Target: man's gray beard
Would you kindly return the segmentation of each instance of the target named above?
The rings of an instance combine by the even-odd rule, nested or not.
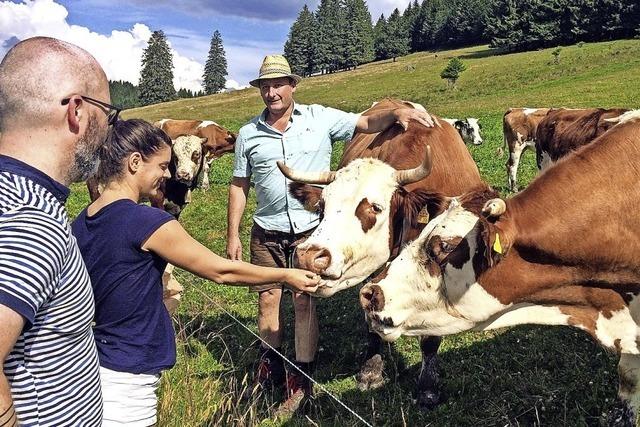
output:
[[[79,182],[83,181],[96,174],[99,164],[99,148],[104,143],[105,137],[105,132],[100,129],[98,123],[96,116],[92,115],[89,119],[87,129],[84,134],[79,138],[74,155],[74,163],[69,170],[68,177],[69,182]]]

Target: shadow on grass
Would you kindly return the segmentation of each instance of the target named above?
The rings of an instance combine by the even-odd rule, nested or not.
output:
[[[363,359],[366,331],[362,313],[356,304],[357,289],[352,289],[320,302],[318,307],[321,329],[320,346],[314,378],[373,426],[412,425],[455,426],[535,425],[598,425],[615,398],[617,386],[616,364],[617,357],[604,351],[586,334],[569,328],[524,326],[484,333],[466,333],[445,338],[440,353],[440,369],[443,387],[447,400],[432,412],[423,412],[415,404],[412,397],[420,367],[417,340],[401,339],[396,345],[387,345],[385,371],[388,382],[378,390],[362,392],[357,389],[354,377]],[[256,342],[250,334],[234,324],[224,315],[200,318],[183,316],[187,336],[204,344],[212,354],[220,355],[225,368],[209,373],[226,378],[225,383],[240,383],[253,375],[258,351]],[[314,399],[305,413],[288,420],[270,421],[266,425],[306,425],[339,426],[362,425],[360,421],[316,385]],[[245,403],[235,396],[239,411],[255,411],[257,419],[266,420],[283,394],[275,393],[264,399]],[[285,353],[293,355],[292,328],[286,327]],[[286,324],[291,325],[291,305],[285,304]],[[212,418],[208,425],[227,425],[219,419]],[[242,322],[255,326],[255,319],[241,318]],[[233,388],[227,393],[237,393]]]
[[[460,59],[477,59],[486,58],[494,56],[497,56],[505,54],[510,53],[504,49],[498,48],[488,48],[465,54],[459,56]]]

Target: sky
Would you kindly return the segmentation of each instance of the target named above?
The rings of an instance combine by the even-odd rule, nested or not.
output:
[[[291,26],[305,3],[314,11],[320,0],[81,0],[0,0],[0,59],[18,41],[37,35],[54,37],[76,44],[90,52],[100,62],[110,80],[124,80],[138,85],[140,73],[140,59],[151,33],[156,30],[163,30],[172,49],[174,65],[174,87],[200,91],[202,85],[202,75],[213,31],[220,30],[228,64],[227,88],[247,87],[249,81],[256,78],[263,57],[268,54],[281,53]],[[395,7],[404,10],[410,0],[366,0],[374,21],[382,14],[389,16]]]

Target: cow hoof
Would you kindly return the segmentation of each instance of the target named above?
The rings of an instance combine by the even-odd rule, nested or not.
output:
[[[442,395],[438,390],[424,390],[422,391],[418,391],[417,394],[416,402],[419,408],[424,411],[429,411],[434,409],[445,400]]]
[[[605,425],[613,427],[613,426],[620,427],[632,427],[636,426],[636,417],[634,411],[629,402],[625,401],[618,400],[608,414],[607,419]]]
[[[357,385],[359,390],[363,391],[376,389],[384,385],[385,381],[383,375],[384,363],[380,354],[375,354],[365,362],[364,366],[361,369],[357,376]]]

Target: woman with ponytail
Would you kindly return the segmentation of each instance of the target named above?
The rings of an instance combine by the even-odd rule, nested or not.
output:
[[[72,226],[92,282],[95,304],[95,325],[93,329],[99,356],[104,410],[103,426],[126,424],[130,426],[149,426],[156,423],[157,389],[161,372],[172,367],[176,360],[175,336],[171,320],[163,303],[162,274],[168,262],[216,283],[249,285],[282,282],[298,292],[315,290],[320,278],[305,270],[260,267],[240,261],[233,261],[220,257],[192,238],[171,215],[161,210],[138,203],[156,193],[162,181],[170,176],[168,168],[171,157],[171,141],[163,131],[142,120],[133,119],[116,122],[101,153],[98,181],[104,186],[101,196],[79,214]]]

